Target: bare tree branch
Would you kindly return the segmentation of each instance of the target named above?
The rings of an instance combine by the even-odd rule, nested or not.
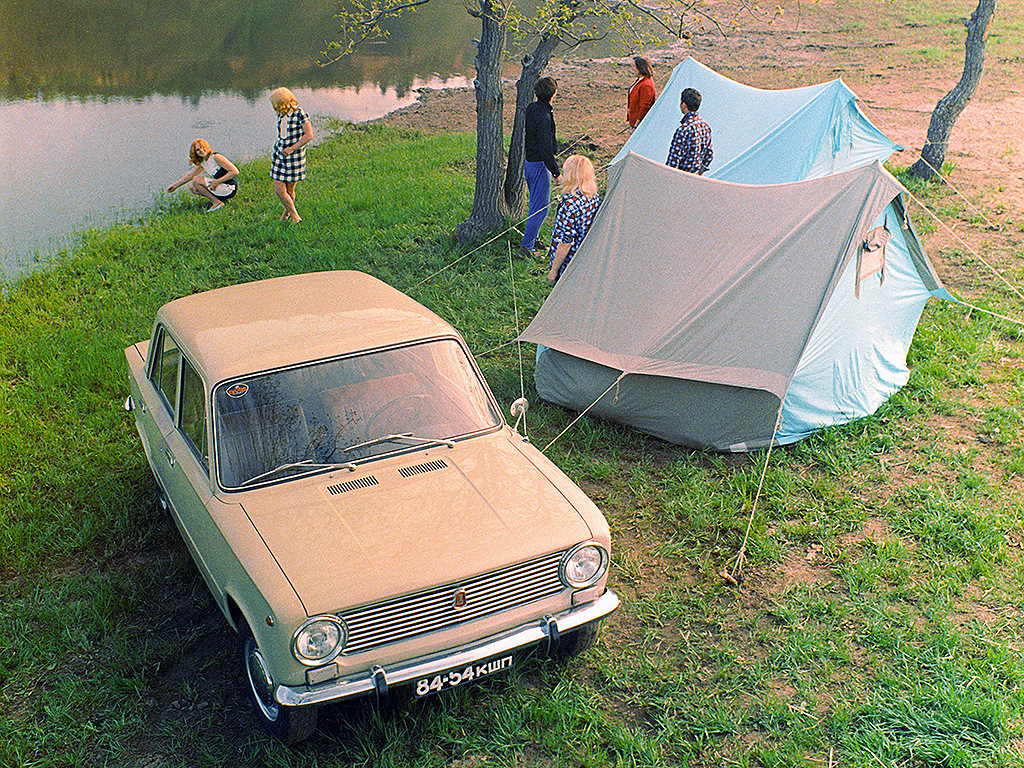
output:
[[[632,8],[648,18],[676,37],[683,37],[682,32],[686,17],[690,14],[700,16],[714,25],[724,37],[728,37],[717,18],[700,9],[700,0],[692,0],[688,3],[683,3],[679,11],[675,13],[679,21],[679,29],[669,26],[656,11],[633,0],[625,0],[624,4]]]
[[[637,40],[638,46],[643,43],[643,38],[632,23],[628,18],[618,13],[619,5],[612,9],[600,0],[597,0],[599,6],[606,8],[610,13],[620,17],[629,30]]]
[[[359,26],[368,26],[377,24],[383,20],[392,16],[397,16],[406,10],[428,3],[431,0],[410,0],[409,2],[401,3],[392,7],[380,10],[365,20],[358,22]]]

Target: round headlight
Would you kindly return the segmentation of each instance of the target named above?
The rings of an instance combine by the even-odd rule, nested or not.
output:
[[[606,550],[601,546],[594,544],[582,544],[571,550],[562,562],[561,574],[563,582],[572,587],[579,588],[586,587],[598,581],[607,569],[608,557]]]
[[[344,647],[347,640],[347,632],[343,622],[335,616],[318,616],[308,620],[301,625],[295,634],[293,642],[293,652],[297,660],[304,664],[313,665],[326,663],[338,655]]]

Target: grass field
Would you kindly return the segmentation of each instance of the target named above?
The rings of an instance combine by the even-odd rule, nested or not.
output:
[[[147,336],[157,306],[180,295],[240,281],[320,269],[355,268],[375,274],[432,308],[464,332],[501,404],[521,395],[516,346],[491,351],[517,334],[512,285],[523,325],[546,296],[545,265],[509,261],[506,237],[460,260],[450,234],[471,200],[472,136],[421,136],[379,128],[345,131],[312,153],[310,180],[299,185],[301,226],[282,225],[268,184],[247,183],[229,209],[208,217],[184,195],[164,205],[147,221],[91,233],[76,253],[10,287],[0,304],[0,765],[23,766],[598,766],[995,766],[1020,764],[1024,709],[1021,619],[1024,600],[1021,488],[1024,484],[1021,346],[1016,330],[980,314],[933,301],[926,309],[911,351],[912,380],[878,414],[772,453],[740,587],[731,587],[716,574],[736,556],[766,455],[726,456],[685,450],[606,423],[583,418],[548,453],[605,510],[613,529],[613,586],[624,600],[595,649],[562,667],[540,659],[484,684],[422,702],[400,699],[384,714],[362,704],[327,709],[315,737],[294,749],[267,740],[252,727],[231,653],[233,638],[174,529],[162,519],[131,417],[120,408],[128,390],[122,348]],[[532,347],[523,350],[530,437],[544,447],[575,415],[539,402],[532,390]],[[981,299],[992,310],[1014,313],[1009,300],[995,288]],[[263,179],[266,160],[245,167],[244,178]],[[953,205],[943,193],[917,188],[938,206]]]

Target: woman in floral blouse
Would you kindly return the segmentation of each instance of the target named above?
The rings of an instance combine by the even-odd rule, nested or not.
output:
[[[296,222],[302,221],[295,208],[295,188],[297,182],[306,178],[305,161],[305,146],[312,140],[313,135],[310,118],[298,105],[297,99],[289,89],[281,87],[271,92],[270,99],[273,107],[278,116],[278,138],[274,145],[270,175],[273,180],[275,191],[285,208],[280,220]]]
[[[579,155],[572,155],[565,161],[561,177],[563,192],[555,218],[551,246],[549,253],[550,266],[548,282],[553,286],[567,267],[589,229],[600,204],[594,167],[589,158]]]

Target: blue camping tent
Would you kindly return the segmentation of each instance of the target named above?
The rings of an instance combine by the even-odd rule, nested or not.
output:
[[[800,440],[821,428],[871,414],[908,380],[907,351],[928,298],[950,298],[924,252],[903,207],[903,187],[880,164],[896,148],[857,111],[851,91],[839,82],[788,91],[764,91],[736,84],[689,59],[678,67],[667,89],[611,167],[605,200],[577,254],[522,338],[539,344],[535,381],[542,399],[635,427],[675,443],[726,451],[742,451]],[[703,178],[665,166],[668,144],[678,122],[678,93],[691,84],[705,96],[701,112],[713,125],[716,161]],[[629,151],[630,143],[645,149],[648,157]],[[773,432],[780,406],[783,418],[777,435]],[[671,120],[660,105],[673,105]]]
[[[653,106],[612,162],[618,162],[630,152],[664,163],[674,133],[680,122],[680,94],[684,88],[695,87],[703,96],[700,114],[713,130],[714,157],[708,177],[748,184],[778,183],[825,176],[886,159],[900,148],[880,132],[857,107],[855,94],[839,79],[815,85],[783,90],[763,90],[735,82],[689,57],[678,65]]]

